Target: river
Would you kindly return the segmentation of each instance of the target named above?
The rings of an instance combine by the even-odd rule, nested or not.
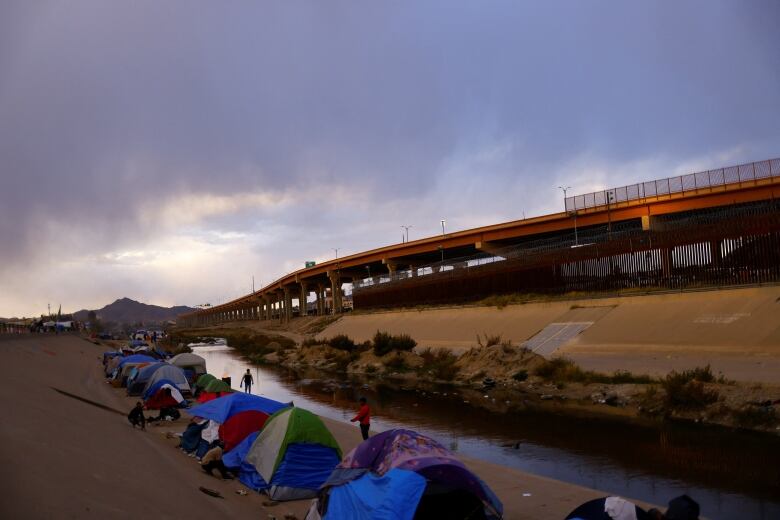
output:
[[[355,414],[357,397],[366,395],[372,407],[372,432],[401,427],[417,430],[429,435],[456,452],[535,474],[661,505],[685,492],[700,503],[703,515],[711,519],[780,519],[780,437],[717,428],[666,424],[661,426],[612,421],[552,413],[531,412],[498,414],[464,403],[457,390],[447,386],[430,389],[426,392],[401,389],[378,381],[343,381],[326,372],[295,373],[281,368],[250,365],[225,346],[196,347],[192,350],[206,359],[208,371],[218,377],[231,377],[233,387],[237,389],[242,374],[249,368],[254,377],[253,393],[298,406],[332,419],[348,420]]]

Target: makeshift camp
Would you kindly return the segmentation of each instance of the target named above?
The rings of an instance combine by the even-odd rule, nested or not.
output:
[[[222,396],[234,392],[229,385],[223,381],[218,379],[214,379],[207,383],[203,390],[198,396],[197,401],[201,403],[205,403]]]
[[[173,385],[183,393],[190,393],[191,389],[183,371],[179,368],[163,362],[163,366],[155,371],[146,383],[142,393],[144,393],[156,383],[161,380],[165,379],[173,383]]]
[[[274,413],[291,405],[262,397],[244,393],[233,393],[214,399],[202,405],[190,409],[189,413],[193,416],[213,420],[221,424],[219,431],[219,437],[224,443],[224,452],[230,451],[248,435],[261,429],[269,417]]]
[[[146,385],[155,372],[166,365],[166,363],[160,362],[156,362],[140,367],[136,373],[133,373],[128,376],[127,387],[127,391],[128,395],[133,396],[141,395],[146,387]]]
[[[184,399],[180,391],[174,386],[168,383],[164,383],[144,403],[144,407],[149,410],[157,410],[165,408],[178,407],[184,400]]]
[[[239,479],[247,486],[258,491],[263,490],[274,500],[294,500],[314,497],[320,487],[338,463],[341,453],[338,443],[319,417],[308,411],[298,408],[285,408],[272,415],[250,446],[245,440],[229,453],[227,459],[232,465],[240,468]]]
[[[333,472],[323,486],[323,494],[306,519],[312,520],[321,516],[325,520],[348,518],[357,520],[378,518],[376,511],[386,512],[381,518],[392,518],[401,520],[450,518],[487,519],[500,519],[503,513],[503,506],[491,489],[450,452],[434,440],[411,430],[397,429],[380,433],[366,440],[349,453]]]
[[[181,353],[171,358],[168,363],[181,368],[186,371],[190,371],[193,375],[192,381],[197,380],[198,377],[206,373],[206,362],[204,358],[195,354],[189,353]]]

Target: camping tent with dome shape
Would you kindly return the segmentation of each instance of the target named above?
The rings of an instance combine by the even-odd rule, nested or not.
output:
[[[502,518],[503,506],[491,489],[448,450],[431,438],[410,430],[396,429],[380,433],[361,443],[345,457],[323,485],[322,494],[307,516],[307,520],[336,520],[346,518],[357,520],[383,519],[412,520],[447,518],[465,518],[477,520],[493,520]]]
[[[271,499],[280,501],[313,498],[340,460],[342,452],[337,442],[320,418],[308,411],[300,408],[287,408],[277,412],[269,418],[262,430],[247,437],[234,449],[223,456],[223,462],[227,467],[240,467],[239,479],[247,486],[258,491],[265,490]]]

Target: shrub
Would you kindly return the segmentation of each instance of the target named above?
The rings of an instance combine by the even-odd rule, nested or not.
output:
[[[385,361],[384,364],[387,369],[394,372],[405,372],[409,370],[409,368],[406,364],[404,358],[399,354],[401,353],[397,353]]]
[[[381,357],[392,351],[410,351],[414,349],[417,344],[415,340],[406,334],[402,335],[394,336],[382,331],[377,331],[373,340],[373,346],[374,352],[377,356]]]
[[[521,382],[527,380],[528,376],[528,374],[527,370],[523,369],[512,375],[512,378],[517,381]]]
[[[477,342],[479,346],[485,348],[490,347],[501,344],[502,340],[502,334],[488,336],[487,333],[484,336],[484,344],[482,339],[478,333],[477,336]]]
[[[304,339],[301,343],[301,347],[306,348],[312,347],[321,344],[322,342],[312,337],[313,338],[308,338]]]
[[[438,349],[434,352],[428,347],[419,354],[423,360],[423,364],[420,368],[420,372],[430,374],[436,379],[447,381],[451,381],[457,376],[459,369],[455,364],[458,358],[448,350],[444,349]]]
[[[341,334],[333,337],[327,340],[327,344],[333,348],[350,352],[355,349],[355,344],[353,340],[346,335]]]
[[[546,361],[535,369],[534,374],[547,381],[564,382],[576,382],[586,384],[594,383],[609,384],[648,384],[656,381],[648,375],[635,375],[625,371],[617,371],[612,375],[603,374],[591,371],[583,370],[572,361],[568,359],[558,357]]]
[[[662,386],[666,393],[665,403],[669,408],[676,409],[697,409],[702,408],[717,401],[719,396],[717,390],[707,390],[702,381],[695,377],[699,376],[703,377],[705,381],[711,381],[714,379],[707,365],[704,369],[696,369],[684,371],[679,373],[674,371],[667,375],[665,379],[661,381]]]

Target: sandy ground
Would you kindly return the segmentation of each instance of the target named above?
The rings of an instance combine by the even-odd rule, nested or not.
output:
[[[483,307],[446,308],[348,315],[324,330],[318,337],[346,334],[357,341],[369,340],[378,329],[395,334],[410,334],[421,347],[444,347],[459,351],[476,346],[476,335],[499,334],[516,344],[524,342],[552,323],[593,322],[582,333],[560,347],[554,354],[569,357],[588,369],[610,372],[621,369],[658,375],[681,369],[709,364],[730,379],[780,384],[780,285],[723,290],[549,302],[507,306],[502,309]]]
[[[204,474],[195,461],[175,449],[175,440],[165,438],[166,431],[183,431],[185,420],[149,428],[145,432],[131,429],[124,415],[134,400],[104,383],[99,356],[106,349],[74,336],[51,336],[26,335],[0,337],[0,359],[4,368],[0,384],[0,404],[6,416],[0,424],[0,457],[2,472],[3,499],[0,503],[0,518],[178,518],[197,519],[229,516],[233,518],[283,518],[288,512],[303,517],[309,501],[265,507],[265,497],[254,493],[244,496],[235,495],[235,490],[244,488],[235,481],[222,481]],[[561,519],[579,503],[605,494],[598,491],[539,477],[480,461],[466,460],[467,464],[488,483],[504,503],[506,519]],[[326,420],[345,452],[359,443],[359,431],[350,424]],[[123,412],[119,414],[59,393],[53,387]],[[214,498],[200,492],[199,485],[220,491],[225,499]]]

